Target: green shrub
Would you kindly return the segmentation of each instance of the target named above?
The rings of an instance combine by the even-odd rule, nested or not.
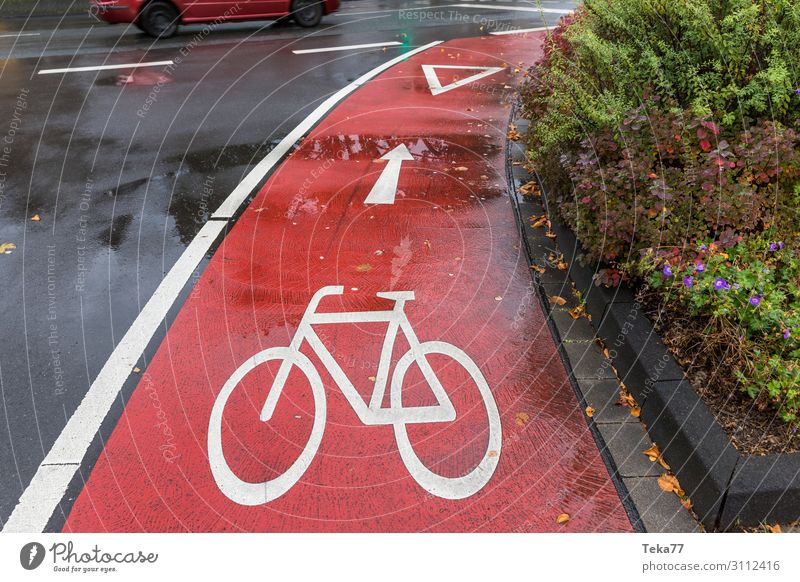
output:
[[[564,21],[547,42],[545,60],[534,69],[526,103],[533,124],[529,136],[535,161],[598,128],[618,126],[625,112],[639,106],[649,94],[669,99],[692,116],[714,119],[726,127],[750,123],[754,118],[765,117],[790,125],[800,112],[800,100],[794,94],[797,76],[795,68],[800,59],[800,0],[587,0],[575,15]]]
[[[601,262],[597,284],[616,284],[624,278],[647,282],[657,291],[668,314],[688,313],[694,318],[688,340],[733,348],[738,362],[726,362],[726,386],[737,381],[751,397],[774,406],[784,420],[800,425],[800,135],[800,91],[795,68],[800,61],[800,0],[588,0],[546,39],[544,59],[534,67],[522,101],[530,124],[527,137],[530,157],[565,220],[573,228],[590,258]],[[694,327],[705,328],[704,335],[695,335]]]

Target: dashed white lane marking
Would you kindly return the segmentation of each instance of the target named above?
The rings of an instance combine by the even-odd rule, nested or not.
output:
[[[490,32],[491,35],[501,35],[520,34],[536,32],[551,30],[554,27],[536,27],[538,28],[533,28],[510,30]]]
[[[173,60],[166,60],[164,61],[144,62],[123,64],[81,67],[74,67],[50,69],[46,69],[38,71],[37,75],[53,74],[79,72],[96,71],[131,68],[137,68],[159,66],[165,66],[174,64]]]
[[[402,43],[395,41],[388,42],[374,43],[340,46],[319,48],[293,50],[293,54],[305,54],[329,52],[341,51],[358,49],[394,46],[400,46]]]
[[[22,33],[4,34],[0,34],[0,38],[14,38],[32,36],[40,36],[41,33],[36,32],[34,33]]]
[[[44,459],[3,528],[1,532],[42,532],[64,496],[92,441],[126,380],[174,302],[213,243],[228,225],[228,220],[210,220],[203,227],[165,277],[113,351],[76,410]],[[443,41],[435,41],[402,54],[371,70],[335,93],[323,102],[258,163],[226,199],[212,217],[230,219],[253,190],[299,139],[346,96],[371,79],[392,66],[416,54],[438,45]]]
[[[526,6],[493,5],[483,4],[455,4],[451,7],[463,8],[467,8],[508,11],[516,11],[551,14],[570,14],[574,10]]]

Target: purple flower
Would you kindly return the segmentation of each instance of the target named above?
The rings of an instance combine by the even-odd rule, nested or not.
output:
[[[800,95],[800,88],[796,88],[798,89],[795,89],[795,93],[799,95]]]
[[[683,280],[684,284],[687,288],[689,288],[693,286],[694,278],[693,276],[684,276]]]
[[[769,251],[771,252],[775,252],[778,248],[777,244],[773,243],[770,243],[769,247]]]
[[[763,295],[758,295],[760,296],[753,296],[749,298],[749,303],[754,306],[758,306],[760,303],[762,299]]]
[[[673,274],[672,270],[669,264],[667,264],[669,263],[665,264],[662,270],[663,275],[666,277],[671,277]]]
[[[787,340],[790,338],[790,330],[791,329],[787,328],[784,330],[783,337],[786,341]]]
[[[703,272],[705,271],[705,267],[702,262],[697,262],[695,268],[696,272]]]
[[[730,289],[731,286],[727,282],[724,278],[717,278],[714,283],[714,288],[717,290],[725,290]]]
[[[778,247],[779,249],[783,249],[784,248],[784,244],[782,241],[778,243]]]
[[[700,246],[700,250],[702,251],[706,251],[708,249],[707,245],[704,244]]]

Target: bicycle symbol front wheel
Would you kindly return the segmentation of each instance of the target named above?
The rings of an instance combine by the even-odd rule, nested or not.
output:
[[[210,416],[208,434],[208,445],[209,461],[214,479],[222,492],[233,501],[241,505],[252,506],[268,503],[286,493],[303,475],[311,463],[321,443],[326,421],[326,400],[324,388],[320,376],[309,359],[300,352],[288,347],[270,348],[258,353],[243,363],[224,384],[215,402]],[[300,369],[307,378],[311,387],[315,407],[313,423],[309,439],[299,456],[286,471],[273,479],[257,483],[247,482],[243,480],[232,470],[225,457],[222,441],[223,412],[228,399],[247,374],[260,365],[273,360],[287,360]]]
[[[489,434],[487,449],[478,465],[469,473],[460,477],[448,477],[439,475],[430,470],[420,459],[411,444],[404,421],[393,424],[396,439],[401,457],[409,472],[419,485],[431,494],[447,499],[463,499],[476,493],[485,486],[493,474],[499,461],[502,438],[500,415],[492,393],[480,369],[466,353],[449,343],[437,341],[428,341],[420,344],[418,350],[409,350],[398,362],[391,383],[391,404],[393,408],[402,408],[401,394],[404,377],[410,366],[419,356],[424,357],[431,354],[439,354],[452,358],[466,370],[478,388],[487,413]]]

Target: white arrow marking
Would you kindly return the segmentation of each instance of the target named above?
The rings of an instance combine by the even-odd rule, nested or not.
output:
[[[390,151],[380,159],[388,162],[386,166],[365,200],[365,204],[394,204],[401,166],[403,161],[414,159],[404,144],[401,144]]]
[[[503,70],[505,67],[466,66],[457,65],[421,65],[432,94],[433,96],[438,95]],[[481,72],[444,86],[443,87],[436,74],[435,69],[452,69],[477,70]]]

